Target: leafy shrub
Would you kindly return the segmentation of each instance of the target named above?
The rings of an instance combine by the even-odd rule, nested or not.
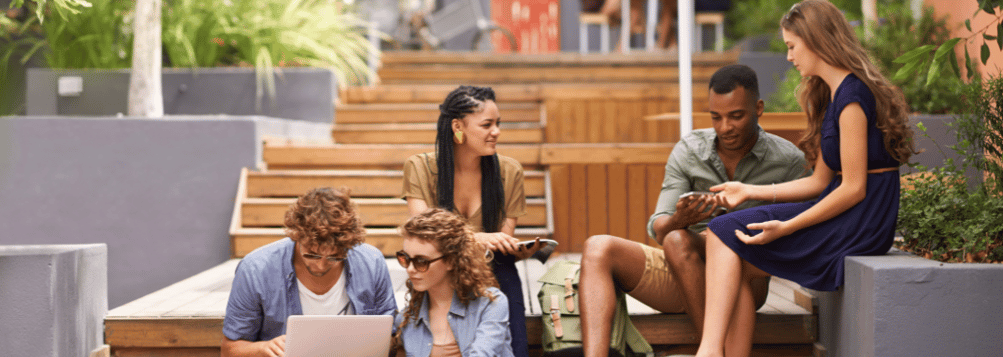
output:
[[[892,1],[879,8],[879,16],[881,20],[874,28],[873,35],[868,39],[864,36],[862,27],[856,27],[858,38],[862,39],[862,45],[868,50],[872,61],[893,83],[901,89],[911,109],[915,112],[927,114],[939,114],[959,112],[963,110],[962,83],[958,78],[951,76],[936,76],[928,86],[926,76],[910,75],[891,77],[900,65],[893,62],[896,58],[918,47],[942,43],[949,38],[949,31],[946,24],[946,18],[935,18],[932,7],[926,7],[920,19],[915,20],[907,2]],[[767,101],[767,111],[801,111],[796,99],[796,89],[800,79],[799,73],[793,68],[788,71],[785,80],[779,84],[777,92]],[[926,63],[921,66],[921,73],[926,74],[932,64]]]
[[[766,34],[772,36],[769,49],[773,52],[786,52],[786,48],[780,38],[780,30],[779,23],[783,15],[796,3],[801,0],[745,0],[741,1],[733,1],[732,6],[726,15],[727,26],[730,38],[739,39]],[[831,2],[844,12],[849,20],[859,20],[861,16],[861,2],[857,0],[831,0]]]
[[[947,26],[947,16],[937,18],[932,7],[925,7],[921,16],[918,20],[914,18],[908,2],[894,1],[879,7],[878,14],[880,21],[874,28],[873,35],[869,38],[863,37],[863,32],[858,26],[858,37],[862,39],[862,44],[870,53],[872,62],[897,86],[901,89],[912,110],[919,113],[938,114],[958,112],[963,102],[961,95],[961,83],[958,78],[951,76],[941,76],[926,86],[926,76],[914,75],[893,76],[900,65],[893,62],[896,58],[912,50],[923,46],[943,43],[950,38],[950,32]],[[925,64],[918,73],[926,74],[931,64]]]
[[[778,85],[776,91],[766,100],[765,107],[765,112],[799,112],[803,111],[797,101],[797,90],[800,83],[801,76],[796,68],[791,67],[786,73],[782,81]]]
[[[1003,262],[1003,164],[1000,160],[1003,156],[1003,77],[996,76],[984,82],[977,80],[963,87],[963,94],[967,101],[967,112],[957,117],[951,125],[956,131],[959,144],[948,147],[962,158],[960,164],[949,160],[944,166],[916,174],[903,176],[898,224],[898,228],[903,237],[900,248],[934,259],[950,262]],[[986,173],[984,178],[970,178],[965,176],[965,170],[970,167]],[[966,184],[969,180],[980,181],[973,189]],[[924,126],[917,127],[926,136]],[[916,166],[921,171],[926,167]]]
[[[342,1],[326,0],[168,0],[163,2],[161,26],[164,54],[171,65],[179,67],[255,66],[260,78],[271,79],[274,65],[290,65],[324,67],[333,71],[340,85],[366,82],[376,77],[365,62],[369,51],[377,52],[364,35],[361,22]],[[50,68],[127,68],[131,66],[133,9],[134,1],[112,0],[90,0],[84,8],[71,6],[83,0],[37,0],[24,5],[40,16],[30,16],[19,22],[5,19],[0,25],[9,35],[3,36],[0,47],[4,59],[17,53],[23,61],[41,50]],[[62,16],[42,16],[54,11]],[[16,0],[12,5],[20,5],[25,0]]]

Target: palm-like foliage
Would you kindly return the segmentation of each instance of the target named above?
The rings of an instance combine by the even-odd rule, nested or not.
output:
[[[265,92],[274,95],[275,66],[311,66],[331,69],[341,86],[376,81],[376,74],[367,65],[367,55],[380,55],[365,36],[363,22],[351,12],[349,7],[337,0],[166,0],[163,7],[162,20],[162,38],[164,53],[173,67],[255,66],[258,79],[258,97]],[[17,53],[23,62],[40,50],[51,68],[127,68],[131,65],[133,2],[120,0],[37,0],[26,4],[36,15],[20,22],[5,18],[0,24],[4,31],[0,52],[6,60]],[[12,7],[24,5],[25,0],[14,0]],[[44,17],[54,12],[60,15]]]

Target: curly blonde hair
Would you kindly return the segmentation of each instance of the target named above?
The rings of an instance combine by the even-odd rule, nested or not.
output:
[[[474,233],[466,221],[456,214],[440,208],[433,208],[412,217],[399,228],[401,235],[407,237],[434,244],[447,262],[453,268],[449,278],[459,300],[465,304],[480,297],[486,297],[493,302],[496,297],[486,289],[499,286],[489,265],[491,258],[486,255],[487,248],[474,239]],[[403,312],[403,319],[394,338],[396,348],[402,347],[400,337],[401,331],[412,320],[418,317],[426,292],[417,291],[408,283],[408,293],[410,297]]]
[[[861,45],[850,25],[837,7],[825,0],[805,0],[794,5],[780,21],[780,26],[803,40],[808,49],[815,53],[827,64],[849,70],[868,86],[874,95],[876,102],[877,128],[883,132],[885,150],[900,163],[906,163],[915,151],[912,132],[908,125],[909,108],[901,91],[887,80],[870,60],[866,51]],[[826,109],[831,100],[830,87],[818,76],[802,77],[798,92],[798,101],[807,114],[809,126],[807,131],[798,144],[810,163],[817,159],[821,134],[821,124]]]
[[[350,191],[346,188],[338,189],[333,189],[329,187],[313,188],[304,195],[298,198],[285,214],[284,223],[286,233],[294,242],[308,246],[315,246],[335,249],[343,254],[353,247],[364,242],[365,231],[349,195]]]

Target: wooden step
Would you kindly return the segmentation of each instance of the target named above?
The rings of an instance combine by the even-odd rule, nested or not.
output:
[[[662,66],[544,67],[528,67],[524,68],[460,66],[436,67],[418,65],[386,66],[378,71],[382,81],[386,83],[404,84],[413,83],[465,83],[470,82],[503,83],[577,82],[587,83],[607,81],[618,82],[679,82],[678,67]],[[693,67],[693,78],[709,78],[719,67]]]
[[[380,198],[397,197],[402,193],[403,181],[403,172],[399,170],[272,170],[263,172],[248,172],[247,181],[247,197],[252,198],[277,197],[297,197],[316,187],[346,187],[351,190],[351,198]],[[545,197],[545,173],[541,171],[524,171],[524,189],[526,197]]]
[[[407,157],[420,153],[435,152],[435,146],[431,144],[339,144],[335,145],[305,146],[271,145],[265,145],[262,156],[270,169],[343,169],[376,168],[401,170]],[[532,168],[540,165],[540,144],[498,144],[497,149],[499,154],[513,158],[522,164],[524,168]]]
[[[281,228],[240,228],[231,232],[231,247],[232,257],[237,258],[242,257],[259,247],[286,237],[285,231]],[[370,244],[381,250],[384,256],[391,256],[402,248],[401,238],[396,228],[366,228],[366,243]],[[538,237],[549,238],[550,234],[546,228],[538,227],[516,228],[515,237],[525,240]]]
[[[436,124],[430,123],[426,124],[335,124],[332,133],[333,142],[343,144],[434,144],[436,135]],[[501,133],[500,140],[506,143],[543,143],[543,127],[538,123],[510,123],[502,122],[501,127]]]
[[[407,205],[405,200],[397,198],[357,198],[353,200],[357,206],[358,213],[364,225],[368,227],[393,227],[402,224],[409,216]],[[283,227],[285,213],[296,199],[292,198],[250,198],[245,200],[242,209],[242,221],[243,227]],[[546,226],[547,220],[546,200],[542,198],[528,198],[527,203],[527,214],[518,219],[518,224],[526,226]]]
[[[678,56],[660,52],[633,51],[629,53],[611,53],[607,54],[595,53],[582,54],[570,52],[563,52],[543,54],[513,54],[505,53],[437,51],[384,51],[381,59],[384,67],[394,67],[404,65],[424,65],[455,66],[459,65],[493,67],[573,67],[594,66],[610,67],[634,65],[659,66],[678,66]],[[737,49],[719,53],[711,52],[694,53],[692,59],[694,67],[705,66],[722,66],[737,62],[740,53]]]
[[[437,103],[380,103],[378,104],[341,104],[336,107],[335,124],[367,124],[390,123],[437,123],[440,113]],[[518,122],[534,122],[539,123],[544,113],[540,104],[533,102],[504,102],[498,104],[499,109],[503,123]]]
[[[450,92],[457,88],[457,85],[447,84],[382,84],[375,86],[349,87],[340,91],[340,97],[343,103],[351,104],[374,103],[421,103],[438,104],[442,102]],[[496,99],[499,104],[511,102],[541,102],[540,84],[493,84],[492,88],[495,93]]]

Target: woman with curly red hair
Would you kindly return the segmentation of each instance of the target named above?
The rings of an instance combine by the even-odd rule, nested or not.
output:
[[[811,177],[774,185],[752,185],[730,182],[710,188],[722,204],[730,208],[747,200],[790,202],[756,207],[723,215],[710,221],[707,239],[706,308],[703,332],[698,356],[749,356],[756,316],[749,282],[757,277],[778,276],[815,290],[834,291],[843,283],[843,263],[845,256],[885,255],[893,243],[900,193],[898,168],[915,152],[907,122],[908,108],[901,92],[888,81],[870,61],[850,25],[838,8],[825,0],[806,0],[794,5],[780,21],[784,41],[788,48],[788,58],[802,75],[798,101],[807,114],[809,127],[799,146],[815,165]]]
[[[397,317],[399,325],[395,341],[398,347],[403,347],[409,356],[513,356],[508,321],[508,309],[507,298],[498,288],[486,254],[487,248],[473,238],[474,233],[464,219],[448,211],[436,208],[411,217],[400,229],[403,237],[403,249],[396,254],[399,263],[407,269],[409,298],[402,314]]]

